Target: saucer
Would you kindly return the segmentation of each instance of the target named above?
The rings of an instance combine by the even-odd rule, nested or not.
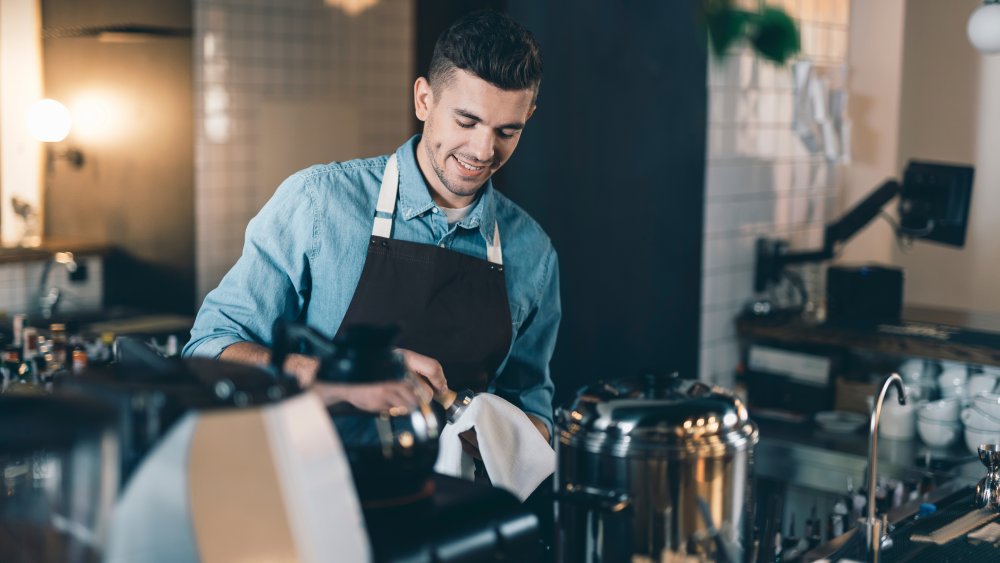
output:
[[[816,413],[815,418],[816,423],[824,430],[837,433],[850,433],[854,432],[870,421],[867,416],[853,412],[836,410]]]

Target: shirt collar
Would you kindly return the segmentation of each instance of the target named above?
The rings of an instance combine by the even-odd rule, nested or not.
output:
[[[427,212],[436,205],[430,195],[430,188],[427,184],[417,162],[416,151],[421,135],[415,135],[396,150],[399,173],[399,212],[403,219],[408,221]],[[477,228],[487,242],[492,242],[496,217],[495,207],[497,198],[493,192],[492,178],[479,190],[479,197],[467,216],[457,223],[461,227],[469,229]]]

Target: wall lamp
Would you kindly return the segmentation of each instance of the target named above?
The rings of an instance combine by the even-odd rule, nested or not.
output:
[[[971,15],[967,25],[967,34],[972,45],[985,54],[992,54],[1000,52],[1000,0],[986,0]]]
[[[59,143],[67,137],[72,127],[72,116],[64,104],[52,99],[43,99],[36,102],[29,108],[27,118],[28,130],[32,137],[39,141],[47,143]],[[50,148],[48,152],[50,168],[54,160],[64,159],[77,169],[81,168],[85,161],[83,153],[78,149],[70,147],[59,151]]]

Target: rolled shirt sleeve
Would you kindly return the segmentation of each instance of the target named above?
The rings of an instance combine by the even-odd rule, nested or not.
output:
[[[298,173],[285,180],[255,218],[248,224],[242,255],[216,288],[207,295],[195,321],[190,342],[185,347],[181,355],[217,358],[228,346],[238,342],[249,342],[271,345],[273,323],[277,318],[295,319],[307,306],[311,284],[310,265],[315,253],[315,189],[308,174]]]
[[[550,373],[550,363],[555,347],[561,315],[561,306],[559,290],[558,259],[555,250],[550,246],[543,260],[537,288],[537,297],[516,334],[510,352],[493,385],[493,392],[521,409],[528,414],[535,415],[544,421],[552,436],[553,422],[552,402],[554,387]]]

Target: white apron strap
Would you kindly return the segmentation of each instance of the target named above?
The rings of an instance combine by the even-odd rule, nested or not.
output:
[[[392,154],[389,158],[385,167],[377,201],[376,212],[372,231],[372,235],[385,238],[390,238],[398,188],[399,173],[396,155]],[[491,263],[502,266],[503,262],[501,245],[498,225],[495,221],[492,241],[488,241],[487,252],[487,260]]]
[[[390,238],[398,186],[398,167],[395,153],[389,157],[384,171],[377,202],[376,215],[371,235],[386,238]]]
[[[487,252],[487,258],[490,263],[502,266],[503,262],[501,245],[498,225],[495,221],[492,241],[488,243]]]

